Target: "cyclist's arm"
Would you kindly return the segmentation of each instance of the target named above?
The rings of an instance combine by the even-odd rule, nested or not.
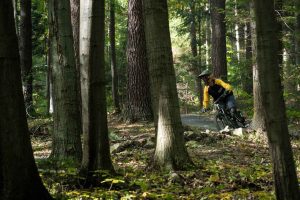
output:
[[[227,83],[226,83],[220,79],[215,79],[215,84],[219,85],[226,89],[226,90],[231,91],[233,90],[231,85]]]
[[[204,87],[203,98],[203,108],[208,108],[209,103],[209,99],[208,86],[206,86]]]

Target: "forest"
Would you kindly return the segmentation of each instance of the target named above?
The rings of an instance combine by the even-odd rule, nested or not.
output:
[[[300,200],[299,182],[300,172],[300,0],[106,0],[0,0],[0,200],[94,200],[98,199],[119,200],[141,199],[236,200]]]

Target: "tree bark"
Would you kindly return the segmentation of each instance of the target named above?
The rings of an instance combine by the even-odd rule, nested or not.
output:
[[[261,90],[261,86],[262,86],[258,79],[259,75],[259,71],[258,71],[256,58],[257,56],[257,46],[256,29],[256,25],[254,11],[254,5],[253,0],[251,0],[250,3],[251,26],[252,49],[252,55],[253,61],[252,59],[253,75],[253,94],[254,112],[251,124],[251,128],[255,130],[262,129],[260,130],[265,130],[265,126],[266,127],[264,118],[262,101]]]
[[[80,33],[80,47],[81,79],[82,110],[83,132],[83,149],[82,172],[85,173],[92,174],[97,170],[106,170],[113,171],[113,168],[110,155],[107,120],[106,96],[105,85],[105,75],[104,52],[105,35],[104,28],[104,10],[105,12],[104,0],[80,0],[80,22],[81,26]]]
[[[179,105],[176,87],[175,70],[174,72],[171,45],[168,15],[168,8],[166,0],[144,0],[145,20],[145,27],[147,48],[150,77],[152,98],[154,111],[154,116],[156,127],[156,145],[154,157],[154,165],[167,170],[180,169],[187,165],[192,164],[184,144],[183,131],[179,110]]]
[[[296,10],[296,17],[295,34],[295,55],[296,65],[299,66],[300,66],[300,0],[296,0],[295,2]]]
[[[118,72],[116,58],[115,30],[115,0],[111,0],[110,3],[110,15],[109,34],[110,41],[111,65],[112,85],[112,95],[114,106],[115,112],[116,114],[120,113],[121,109],[120,108],[119,96],[118,83]]]
[[[283,47],[284,49],[283,42],[283,31],[282,18],[281,20],[283,13],[283,0],[275,0],[275,5],[276,15],[275,13],[276,19],[277,34],[278,48],[277,54],[278,58],[278,61],[279,67],[282,67],[283,61]]]
[[[292,150],[289,138],[287,123],[285,112],[285,105],[283,97],[278,59],[273,59],[276,57],[278,40],[277,34],[276,21],[274,10],[274,0],[254,0],[255,16],[256,20],[257,50],[257,63],[259,72],[258,77],[259,82],[262,84],[261,91],[264,117],[266,122],[266,129],[272,158],[276,197],[280,200],[284,200],[299,199],[300,197],[297,176],[294,163]]]
[[[31,0],[20,0],[20,19],[19,24],[20,28],[19,41],[19,46],[20,60],[22,76],[23,87],[24,99],[25,103],[26,111],[29,115],[34,112],[33,105],[33,97],[32,95],[33,91],[33,87],[32,82],[33,84],[32,63],[32,33],[31,10]]]
[[[53,137],[52,156],[58,159],[63,159],[70,158],[79,161],[81,161],[82,151],[80,135],[81,131],[80,124],[80,119],[79,104],[77,96],[76,67],[72,33],[71,20],[70,5],[69,1],[49,0],[48,8],[49,10],[49,37],[51,40],[51,45],[50,49],[51,53],[51,65],[53,81],[54,112],[53,115],[54,122]]]
[[[13,4],[14,13],[15,27],[16,33],[18,38],[19,32],[19,27],[18,23],[19,25],[18,14],[18,0],[12,0]]]
[[[18,41],[15,26],[12,1],[8,0],[2,0],[0,3],[0,33],[1,37],[0,44],[0,112],[1,116],[0,121],[0,195],[2,200],[18,200],[31,199],[48,200],[52,199],[51,197],[43,185],[38,173],[37,167],[36,167],[33,155],[26,118],[24,102],[22,91],[20,68],[20,59],[18,49]]]
[[[225,14],[225,0],[210,0],[211,12],[212,37],[212,59],[213,73],[215,77],[218,77],[226,80],[227,78],[227,69],[226,48],[226,35]]]
[[[252,94],[253,92],[253,79],[252,81],[253,73],[253,63],[252,44],[252,35],[251,26],[251,22],[246,22],[245,38],[246,42],[245,53],[245,74],[242,75],[243,80],[246,80],[242,82],[243,90],[247,92],[248,94]],[[248,8],[249,12],[250,15],[250,8]]]
[[[143,9],[142,0],[128,0],[128,31],[127,54],[127,64],[128,62],[127,75],[128,79],[127,82],[127,104],[125,114],[125,118],[132,122],[139,120],[152,120],[153,118],[151,100],[149,75],[147,59],[146,46],[145,32],[144,28]]]
[[[192,67],[190,71],[191,71],[194,78],[195,90],[195,92],[197,95],[199,102],[202,102],[201,83],[201,79],[198,78],[198,76],[201,72],[200,73],[201,60],[201,49],[199,49],[200,61],[198,60],[197,59],[198,55],[197,44],[197,32],[196,23],[197,25],[196,18],[196,11],[195,4],[196,4],[195,0],[190,0],[190,4],[189,2],[190,8],[190,21],[191,19],[190,26],[190,39],[191,37],[190,44],[191,50],[193,58],[192,63]],[[198,23],[201,24],[200,17],[199,19],[198,17],[199,21]],[[201,36],[202,35],[199,35],[199,40]],[[201,27],[201,26],[202,25],[198,26]],[[200,45],[199,48],[201,47]]]
[[[206,27],[205,36],[206,36],[205,43],[205,50],[206,66],[210,66],[212,64],[211,62],[212,42],[212,27],[210,13],[210,4],[207,4],[206,7],[206,13],[205,24],[207,28]]]
[[[77,96],[79,104],[78,103],[79,108],[78,108],[81,113],[81,95],[80,90],[81,92],[80,79],[80,67],[79,48],[79,37],[80,23],[79,25],[80,17],[80,0],[70,0],[71,12],[71,19],[73,38],[74,48],[75,58],[76,72]]]

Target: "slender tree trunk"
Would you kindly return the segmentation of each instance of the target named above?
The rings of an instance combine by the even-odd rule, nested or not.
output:
[[[283,61],[283,40],[283,28],[282,21],[283,7],[283,0],[275,0],[275,6],[276,14],[275,12],[276,20],[277,33],[278,49],[277,53],[278,57],[278,63],[280,67],[282,67]]]
[[[128,80],[127,81],[127,107],[125,113],[127,120],[131,121],[142,120],[152,120],[153,118],[151,101],[150,86],[148,66],[147,62],[146,45],[145,33],[144,28],[143,9],[142,0],[128,0],[128,31],[127,54],[127,60],[128,64],[127,73]]]
[[[253,61],[252,59],[253,71],[253,93],[254,113],[253,118],[251,123],[251,127],[255,130],[262,129],[260,130],[265,130],[265,122],[264,118],[262,101],[261,90],[261,84],[258,79],[259,73],[257,66],[257,60],[256,62],[257,52],[257,48],[256,29],[256,25],[254,13],[254,5],[253,0],[251,0],[250,3],[250,10],[251,20],[251,28],[252,48],[252,55]]]
[[[298,68],[300,65],[300,0],[296,0],[295,5],[296,3],[296,17],[295,34],[295,53],[296,67]],[[299,85],[299,82],[298,83]]]
[[[12,0],[13,4],[14,13],[15,27],[17,36],[18,38],[19,32],[19,27],[18,12],[18,0]]]
[[[110,3],[110,16],[109,33],[110,43],[111,65],[112,85],[112,96],[114,105],[115,113],[119,114],[121,110],[120,107],[119,97],[118,82],[118,72],[116,58],[115,30],[115,0],[111,0]]]
[[[296,64],[299,65],[300,63],[300,0],[295,0],[296,12],[296,17],[295,34],[295,44],[296,60]]]
[[[33,101],[32,95],[33,91],[33,87],[32,82],[33,84],[32,63],[32,33],[31,10],[31,0],[20,0],[20,21],[19,25],[20,27],[19,44],[20,60],[22,76],[23,88],[24,98],[26,110],[29,114],[33,113],[34,110],[32,105]]]
[[[277,48],[278,40],[277,36],[276,19],[274,11],[274,0],[255,0],[254,3],[256,23],[257,45],[257,62],[259,74],[258,78],[263,87],[261,87],[261,91],[264,117],[266,121],[266,128],[269,141],[270,151],[272,158],[276,196],[278,200],[283,200],[300,199],[299,189],[291,145],[289,138],[287,123],[285,112],[285,105],[283,97],[278,59],[274,59],[278,49]]]
[[[208,66],[212,64],[211,61],[212,41],[212,32],[211,19],[210,14],[211,16],[210,9],[210,4],[207,4],[206,12],[205,25],[207,27],[205,33],[206,37],[205,44],[205,50],[206,66]]]
[[[69,158],[81,161],[82,151],[80,135],[81,131],[80,126],[80,119],[79,104],[77,96],[76,67],[72,33],[71,20],[70,5],[69,1],[49,0],[48,8],[49,10],[49,28],[50,26],[49,37],[51,40],[51,45],[50,49],[51,53],[51,65],[53,81],[54,111],[53,116],[54,120],[53,139],[52,156],[58,159],[64,159]]]
[[[184,144],[183,131],[179,110],[179,105],[176,87],[175,71],[174,71],[172,55],[168,16],[168,11],[167,0],[144,0],[145,12],[145,27],[147,48],[151,86],[152,96],[154,111],[154,116],[156,127],[156,145],[154,157],[154,165],[167,170],[179,169],[191,163],[190,159]]]
[[[226,49],[226,35],[225,14],[225,0],[210,0],[211,12],[212,35],[212,60],[213,72],[214,76],[219,77],[225,79],[227,79],[227,70]]]
[[[193,58],[192,63],[192,68],[189,70],[191,71],[194,78],[195,88],[195,92],[197,95],[199,102],[203,102],[201,100],[201,81],[198,77],[198,76],[201,72],[200,71],[201,59],[200,62],[197,58],[198,54],[197,45],[197,32],[196,23],[197,25],[196,18],[196,13],[197,15],[195,8],[195,0],[190,0],[190,18],[191,22],[190,27],[190,38],[191,38],[190,42],[191,50]],[[199,40],[201,36],[202,35],[199,35]],[[201,22],[199,19],[199,23],[201,24]],[[200,53],[200,49],[199,50]]]
[[[0,3],[0,33],[1,37],[0,46],[0,112],[1,116],[0,121],[0,195],[2,200],[18,200],[31,199],[48,200],[52,199],[42,183],[34,160],[26,119],[25,109],[22,91],[20,68],[20,59],[18,49],[18,41],[15,26],[12,1],[8,0],[2,0]]]
[[[198,58],[199,66],[198,68],[199,72],[203,71],[203,69],[205,65],[203,62],[203,54],[205,54],[205,52],[202,47],[203,43],[203,41],[205,41],[206,36],[205,32],[207,28],[208,27],[204,27],[205,21],[205,17],[203,21],[203,16],[201,15],[202,16],[198,16],[198,43],[197,41],[198,49]],[[199,97],[199,106],[202,107],[203,95],[203,90],[202,83],[201,79],[198,78],[198,75],[196,78],[197,80],[195,84],[196,84],[196,89],[198,90],[196,94],[198,93]]]
[[[236,40],[235,41],[236,51],[238,64],[240,64],[240,49],[241,51],[240,44],[241,39],[240,36],[241,31],[240,33],[241,24],[239,23],[238,16],[239,16],[238,9],[237,0],[235,0],[235,5],[234,10],[236,22],[235,25],[235,36]]]
[[[243,91],[247,92],[248,94],[252,94],[253,90],[253,83],[252,79],[253,75],[252,60],[252,50],[251,25],[251,21],[250,23],[251,18],[249,17],[244,23],[240,23],[239,33],[240,39],[239,37],[240,43],[240,48],[241,70],[241,84]],[[244,10],[241,12],[246,12],[250,17],[250,4],[249,2],[246,4],[240,5],[240,9]]]
[[[75,58],[76,72],[77,96],[79,104],[78,103],[79,108],[78,108],[81,113],[81,92],[80,81],[80,67],[79,48],[79,37],[80,23],[79,25],[80,17],[80,0],[70,0],[71,12],[71,19],[73,38],[74,48]]]
[[[80,47],[81,79],[82,110],[83,132],[83,149],[82,172],[87,173],[89,175],[98,170],[106,170],[113,171],[113,168],[110,155],[107,120],[106,96],[105,83],[104,45],[105,41],[104,22],[104,0],[81,0],[80,15],[80,22],[81,26],[80,33]]]
[[[245,36],[246,43],[245,50],[245,74],[242,75],[243,79],[244,80],[246,81],[242,81],[243,90],[247,92],[248,94],[252,94],[253,92],[253,79],[252,81],[253,73],[253,63],[252,46],[252,42],[251,23],[249,22],[246,23]],[[250,7],[249,10],[250,12]]]
[[[79,52],[79,34],[80,26],[79,22],[80,18],[80,0],[70,0],[71,12],[71,20],[73,37],[74,45],[75,61],[76,65],[76,69],[79,71],[80,71],[79,67],[80,65]],[[78,79],[80,74],[81,73],[78,73]]]

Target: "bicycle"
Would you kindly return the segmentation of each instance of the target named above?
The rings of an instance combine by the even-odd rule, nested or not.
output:
[[[215,108],[217,112],[217,113],[215,117],[215,120],[218,130],[222,130],[227,126],[230,128],[244,128],[247,126],[245,120],[245,119],[240,111],[237,111],[232,115],[225,105],[219,103],[219,101],[225,98],[226,96],[226,94],[222,94],[214,103]]]

